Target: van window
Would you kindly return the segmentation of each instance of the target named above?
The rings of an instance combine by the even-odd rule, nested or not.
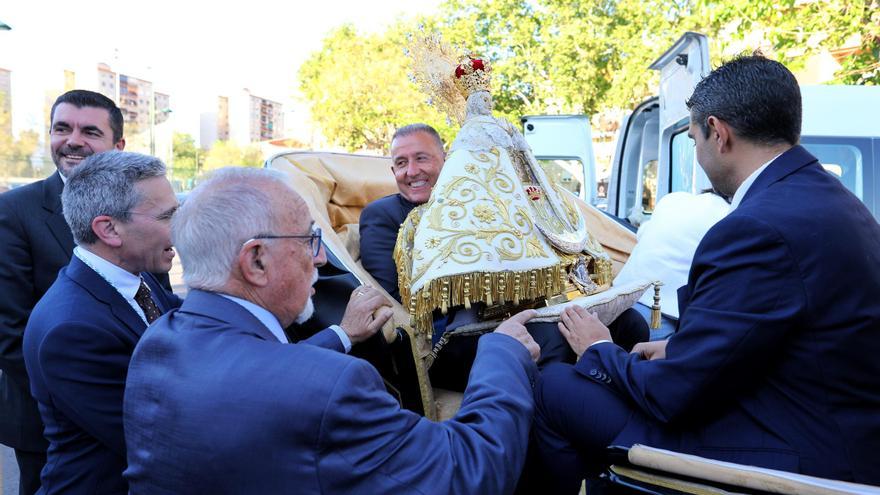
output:
[[[845,187],[858,197],[864,201],[863,168],[863,154],[858,146],[846,142],[845,137],[836,142],[830,142],[826,138],[824,143],[810,142],[807,137],[802,144],[811,153],[816,156],[825,169],[842,181]]]
[[[642,213],[648,215],[652,214],[657,199],[658,189],[658,182],[657,178],[658,160],[651,160],[644,164],[642,179]]]
[[[695,183],[696,163],[694,142],[687,135],[687,128],[673,136],[671,142],[671,157],[670,168],[671,192],[685,191],[695,193]]]
[[[540,159],[539,162],[548,178],[556,184],[561,186],[575,195],[580,197],[584,181],[584,168],[582,162],[577,159],[551,159],[553,160]]]

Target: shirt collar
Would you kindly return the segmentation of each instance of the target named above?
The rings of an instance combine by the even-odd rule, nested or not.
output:
[[[746,178],[736,191],[731,200],[729,212],[732,212],[737,208],[752,185],[761,173],[774,161],[782,154],[780,153],[765,163]]]
[[[74,255],[95,271],[122,295],[126,300],[133,300],[140,286],[142,280],[140,276],[133,274],[90,251],[82,246],[77,246],[74,250]]]
[[[240,298],[226,294],[218,293],[221,296],[240,305],[255,317],[282,343],[290,343],[276,317],[272,313],[256,304]]]

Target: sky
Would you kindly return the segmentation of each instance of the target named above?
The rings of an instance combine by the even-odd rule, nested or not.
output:
[[[296,73],[300,65],[316,50],[329,30],[344,23],[351,23],[363,31],[381,31],[397,18],[436,13],[440,0],[375,1],[357,0],[280,1],[257,0],[227,1],[156,0],[108,1],[15,0],[0,3],[0,20],[12,27],[12,31],[0,31],[0,68],[12,70],[13,116],[14,132],[41,126],[46,89],[63,87],[63,69],[76,70],[79,84],[81,71],[96,71],[96,63],[105,62],[115,71],[154,82],[154,91],[170,93],[173,111],[169,125],[198,137],[198,119],[201,112],[216,111],[216,97],[246,88],[256,95],[282,102],[286,109],[305,110],[294,98],[297,85]]]

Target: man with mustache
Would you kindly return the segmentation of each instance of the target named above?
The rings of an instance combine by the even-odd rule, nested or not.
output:
[[[19,494],[34,494],[40,486],[40,471],[45,463],[47,443],[43,436],[43,427],[35,401],[31,398],[28,378],[22,354],[22,338],[31,310],[54,281],[59,270],[69,262],[74,244],[70,230],[62,214],[61,193],[66,178],[81,161],[90,155],[114,149],[121,150],[125,147],[122,113],[113,101],[98,93],[84,90],[74,90],[61,95],[51,109],[50,138],[51,152],[57,171],[47,179],[35,182],[0,195],[0,291],[0,424],[0,442],[14,448],[20,471]]]
[[[302,198],[274,170],[234,168],[218,171],[192,192],[172,221],[172,237],[182,259],[185,280],[190,290],[184,304],[147,329],[132,357],[125,390],[124,425],[128,456],[127,476],[132,494],[249,493],[510,493],[523,463],[532,409],[531,383],[535,378],[539,349],[522,324],[534,315],[532,311],[522,312],[481,338],[473,373],[458,416],[439,424],[399,407],[370,363],[344,354],[340,341],[327,329],[302,343],[288,344],[281,328],[309,319],[316,268],[327,261],[320,235]],[[391,315],[391,308],[383,307],[366,317],[370,324],[349,335],[355,343],[372,336]],[[352,300],[385,300],[377,291],[356,290]]]

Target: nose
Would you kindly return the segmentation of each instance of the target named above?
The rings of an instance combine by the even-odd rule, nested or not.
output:
[[[327,262],[327,258],[323,241],[319,250],[318,255],[313,257],[313,262],[314,266],[319,267],[324,266]]]
[[[415,161],[412,161],[408,163],[406,170],[406,175],[409,177],[413,177],[418,175],[421,173],[421,169]]]
[[[81,134],[78,130],[74,129],[68,136],[65,145],[76,148],[84,146],[84,141]]]

